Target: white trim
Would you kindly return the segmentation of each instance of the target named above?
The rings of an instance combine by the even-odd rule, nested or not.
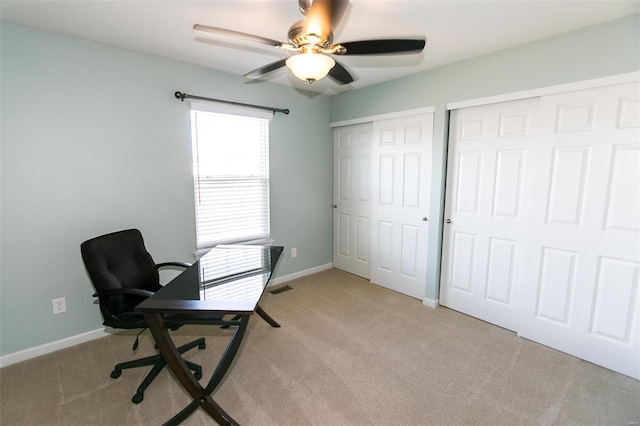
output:
[[[435,107],[433,106],[426,107],[414,109],[383,114],[347,120],[336,122],[331,122],[329,127],[338,127],[356,124],[360,124],[365,123],[382,120],[391,119],[435,112]]]
[[[427,306],[427,307],[435,309],[436,308],[439,306],[439,299],[435,299],[435,300],[427,298],[424,298],[423,301],[423,305]]]
[[[530,98],[556,94],[595,88],[600,87],[640,81],[640,71],[618,75],[557,85],[493,96],[462,101],[450,103],[446,104],[446,110],[452,110],[490,104]]]
[[[103,328],[83,333],[56,341],[48,343],[42,345],[27,349],[0,357],[0,367],[3,367],[30,359],[83,343],[111,335],[113,331],[113,329],[105,327]]]
[[[247,106],[231,105],[218,101],[211,101],[215,104],[197,102],[191,101],[190,106],[192,111],[208,112],[220,114],[236,115],[241,116],[263,119],[270,121],[274,115],[274,111],[268,111]]]
[[[281,277],[270,280],[268,286],[273,286],[277,285],[299,278],[317,273],[326,270],[333,268],[333,263],[327,263],[329,264],[322,265],[298,272]]]

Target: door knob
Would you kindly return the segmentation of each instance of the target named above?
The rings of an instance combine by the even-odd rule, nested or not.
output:
[[[448,224],[452,223],[451,222],[451,220],[450,219],[446,219],[445,223],[446,222]]]
[[[337,205],[335,203],[332,207],[335,209],[336,207],[337,209]]]
[[[428,218],[427,217],[423,217],[422,220],[424,221],[428,221]]]

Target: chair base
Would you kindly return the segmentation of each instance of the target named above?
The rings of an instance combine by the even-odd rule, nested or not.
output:
[[[144,392],[151,383],[158,375],[166,365],[166,362],[160,353],[156,355],[117,364],[111,374],[114,379],[120,377],[122,370],[152,365],[153,367],[138,388],[132,399],[133,403],[138,404],[144,400]],[[178,352],[182,354],[197,346],[200,349],[206,349],[205,338],[200,338],[177,348]],[[185,360],[186,365],[194,372],[195,378],[199,380],[202,376],[202,366]]]

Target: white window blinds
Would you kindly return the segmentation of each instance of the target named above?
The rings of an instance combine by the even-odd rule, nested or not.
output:
[[[197,244],[198,248],[208,247],[222,243],[240,242],[268,238],[270,233],[269,200],[269,163],[268,154],[270,113],[258,111],[226,107],[222,109],[208,105],[192,103],[191,111]]]

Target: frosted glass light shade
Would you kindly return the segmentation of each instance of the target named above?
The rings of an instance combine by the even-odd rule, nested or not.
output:
[[[315,53],[304,53],[289,57],[286,61],[286,65],[293,73],[298,78],[310,82],[316,81],[324,78],[335,65],[335,61],[327,55]]]

